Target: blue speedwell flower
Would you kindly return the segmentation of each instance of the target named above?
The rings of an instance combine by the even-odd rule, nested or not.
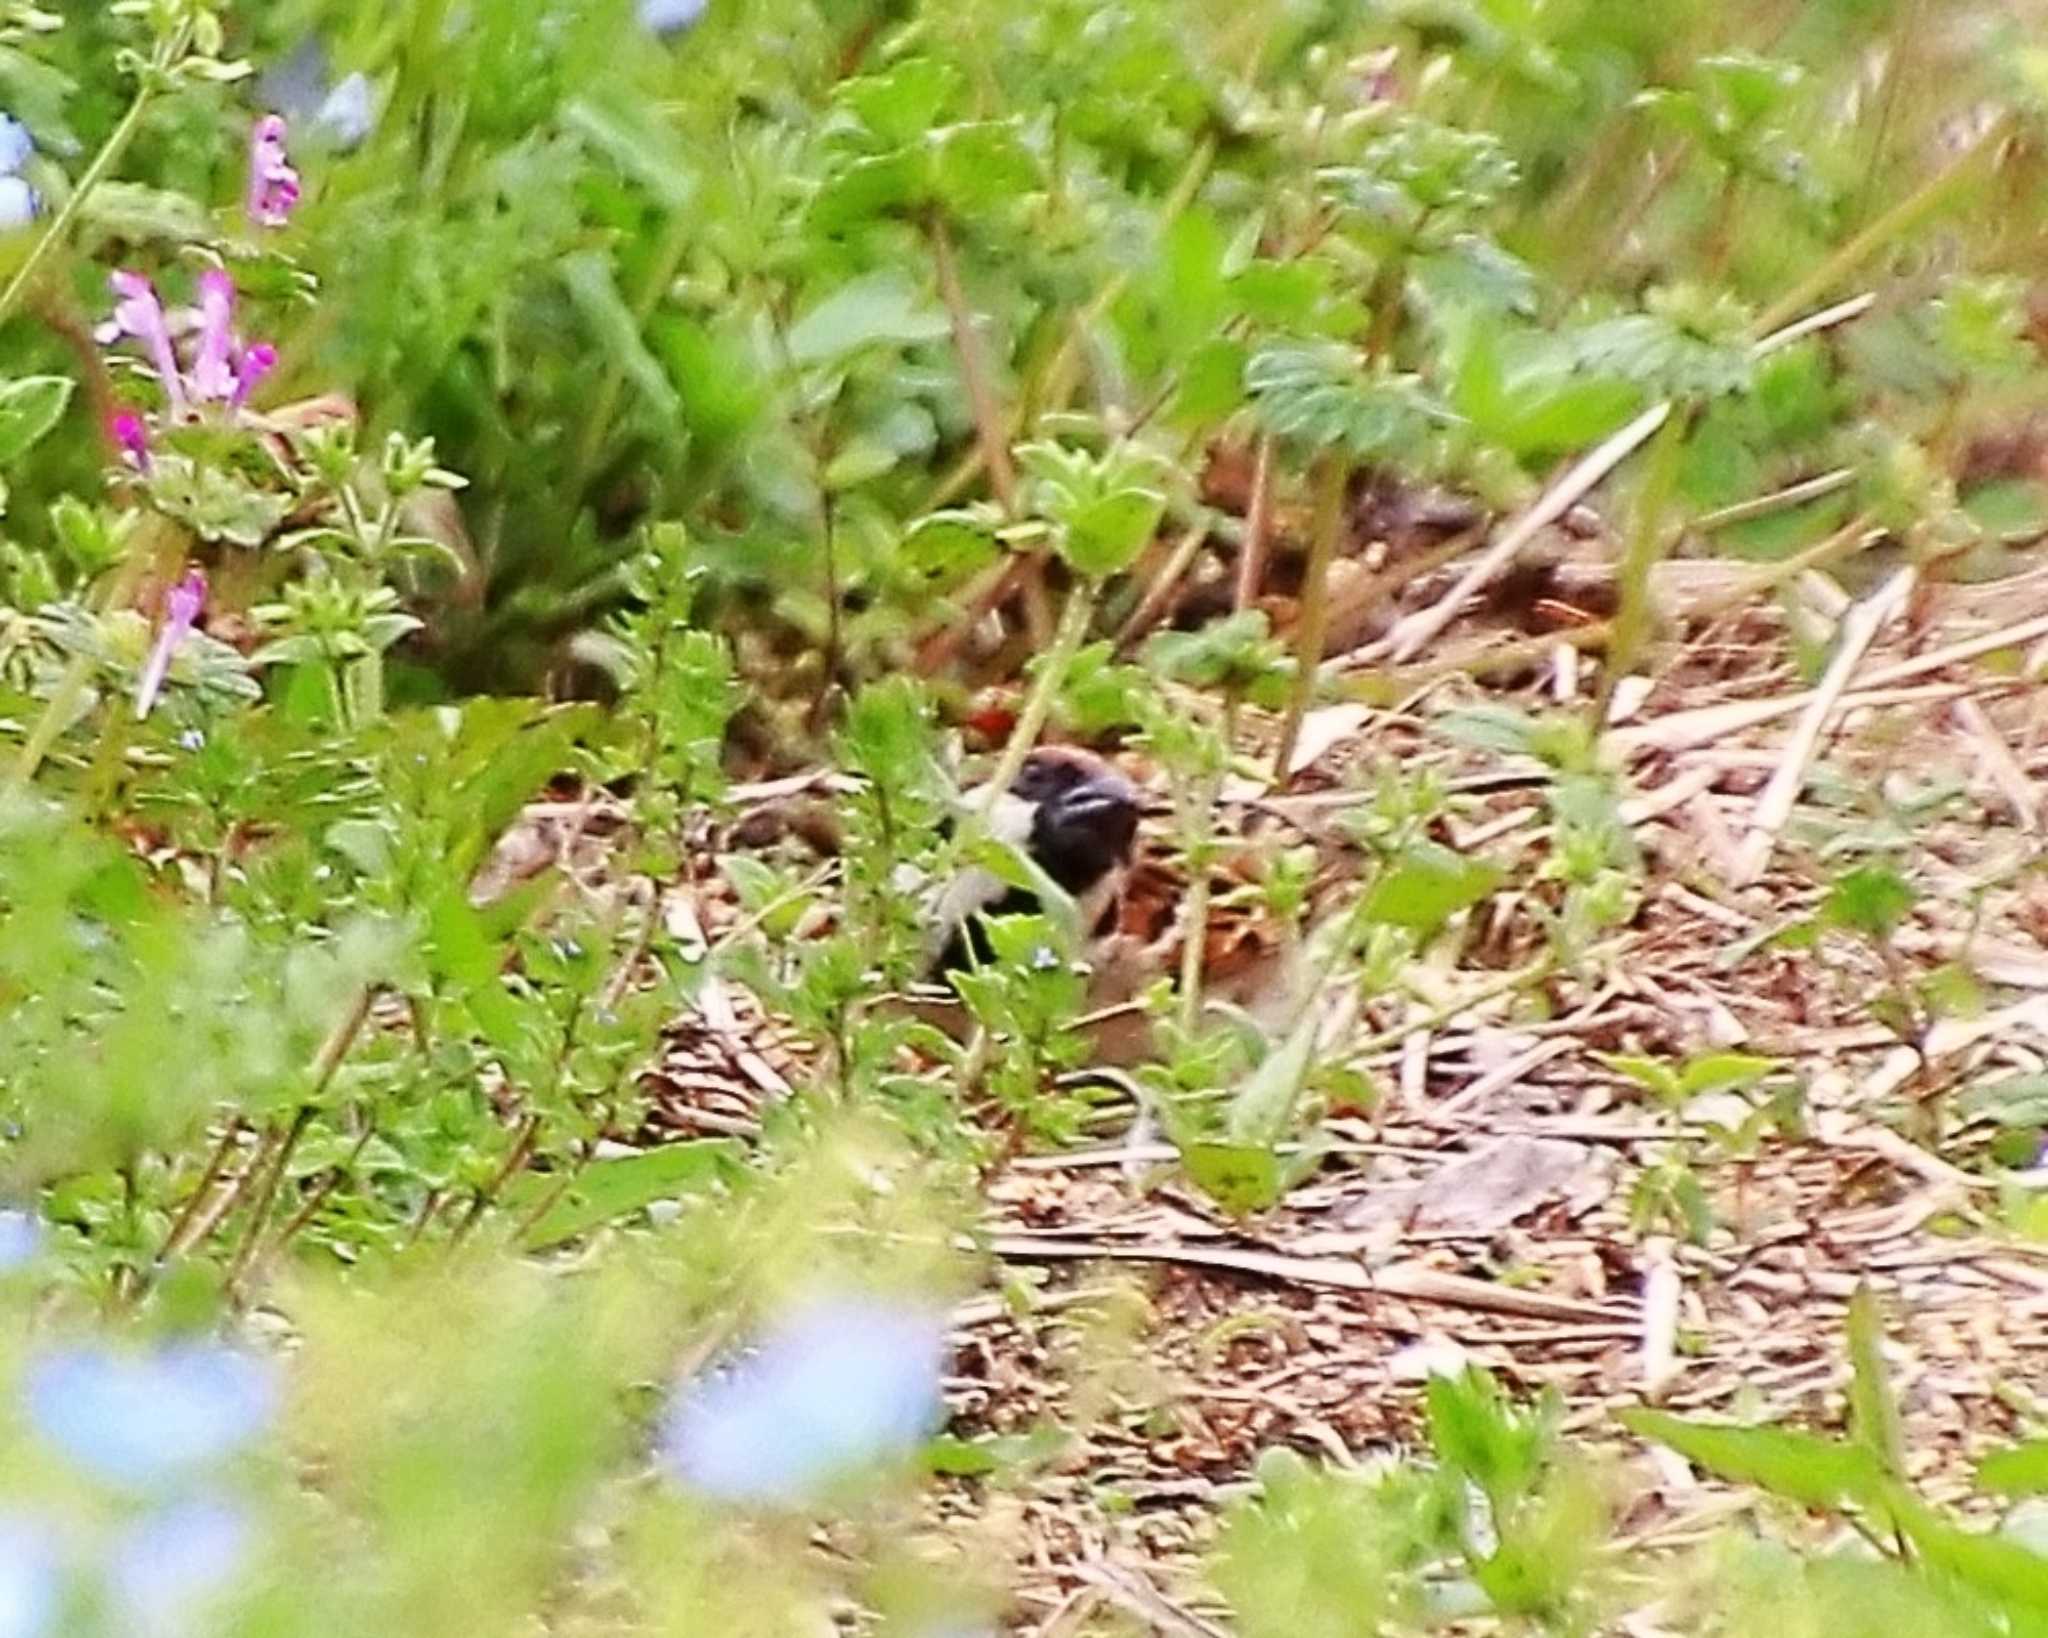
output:
[[[114,1546],[107,1567],[107,1591],[122,1617],[121,1630],[141,1638],[197,1638],[204,1618],[241,1576],[251,1557],[253,1529],[241,1509],[217,1500],[191,1500],[172,1505],[130,1527]]]
[[[899,1457],[926,1439],[941,1418],[940,1380],[946,1356],[946,1322],[935,1312],[864,1299],[836,1298],[813,1302],[784,1317],[753,1350],[724,1369],[680,1387],[663,1431],[662,1458],[671,1475],[688,1487],[720,1502],[797,1506],[869,1464]]]
[[[54,1632],[61,1585],[59,1562],[47,1531],[16,1516],[0,1515],[0,1638],[42,1638]]]
[[[35,153],[35,143],[26,126],[9,115],[0,114],[0,231],[24,227],[34,220],[42,208],[39,192],[19,173]]]
[[[686,30],[700,20],[708,5],[708,0],[639,0],[637,14],[640,25],[658,36],[666,36]]]
[[[35,1429],[79,1468],[103,1482],[144,1490],[199,1473],[261,1435],[273,1416],[277,1395],[274,1372],[264,1361],[226,1347],[188,1342],[144,1354],[123,1354],[100,1345],[79,1346],[46,1355],[30,1364],[25,1381],[28,1416]]]
[[[30,1213],[10,1208],[0,1208],[0,1275],[21,1268],[33,1259],[42,1244],[42,1230],[40,1220]]]

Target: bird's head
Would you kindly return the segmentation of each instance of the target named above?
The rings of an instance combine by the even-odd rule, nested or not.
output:
[[[1128,862],[1139,822],[1141,803],[1138,791],[1108,764],[1090,753],[1067,747],[1044,747],[1031,753],[1012,785],[1011,794],[1029,811],[1029,834],[1023,839],[1033,858],[1062,889],[1077,895],[1089,890]]]

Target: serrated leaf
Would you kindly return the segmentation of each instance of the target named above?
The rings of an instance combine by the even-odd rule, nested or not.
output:
[[[920,140],[954,104],[961,90],[961,76],[951,65],[933,58],[913,57],[891,65],[887,70],[848,81],[839,89],[838,100],[861,120],[878,144],[899,148]]]
[[[1888,938],[1910,912],[1918,895],[1898,871],[1885,864],[1868,864],[1849,871],[1832,883],[1822,906],[1822,917],[1828,924],[1876,938]]]
[[[1088,579],[1103,579],[1126,570],[1155,534],[1165,508],[1165,495],[1150,491],[1127,489],[1108,494],[1065,513],[1056,543],[1061,556],[1075,572]]]
[[[1437,843],[1425,841],[1411,845],[1375,883],[1366,898],[1362,912],[1366,920],[1432,932],[1452,916],[1484,899],[1500,885],[1504,873],[1489,861],[1464,857]]]
[[[1189,1144],[1182,1149],[1182,1160],[1191,1180],[1231,1216],[1246,1216],[1269,1209],[1281,1198],[1286,1177],[1279,1159],[1270,1148],[1255,1144],[1204,1142]]]
[[[523,1237],[526,1250],[540,1250],[588,1232],[657,1202],[697,1193],[736,1176],[743,1170],[744,1150],[735,1139],[721,1138],[669,1143],[639,1154],[597,1161],[587,1166]]]
[[[1808,1506],[1838,1508],[1847,1503],[1868,1502],[1883,1485],[1883,1472],[1870,1451],[1860,1446],[1791,1430],[1703,1423],[1648,1409],[1630,1409],[1619,1412],[1619,1420],[1631,1431],[1664,1444],[1721,1478],[1753,1484]]]
[[[17,379],[0,386],[0,467],[15,463],[54,429],[70,403],[74,383],[65,376],[36,376]]]

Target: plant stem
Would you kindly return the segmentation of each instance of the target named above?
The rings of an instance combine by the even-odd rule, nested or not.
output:
[[[190,1231],[240,1139],[244,1128],[241,1116],[230,1116],[192,1193],[173,1221],[155,1261],[158,1267],[185,1249]]]
[[[505,1186],[531,1160],[543,1119],[538,1113],[530,1113],[523,1118],[513,1145],[502,1164],[484,1186],[477,1191],[464,1217],[454,1232],[454,1243],[459,1244],[469,1233]]]
[[[272,1152],[250,1208],[249,1220],[241,1242],[230,1264],[225,1281],[225,1290],[231,1295],[241,1286],[252,1264],[267,1220],[278,1196],[289,1160],[316,1113],[315,1104],[308,1102],[300,1105]]]
[[[1234,594],[1234,608],[1240,612],[1253,607],[1263,587],[1270,528],[1273,440],[1270,434],[1262,435],[1257,445],[1251,495],[1244,526]]]
[[[1977,142],[1842,246],[1783,295],[1757,319],[1756,328],[1759,334],[1770,332],[1844,280],[1872,256],[1916,227],[1946,204],[1950,192],[1961,184],[1981,161],[1996,154],[2013,126],[2010,116],[1994,121]]]
[[[0,324],[12,317],[44,262],[69,236],[87,200],[117,162],[135,134],[156,93],[149,76],[145,74],[127,111],[80,177],[72,192],[0,294]]]
[[[1676,483],[1691,416],[1680,408],[1665,420],[1652,447],[1649,467],[1636,497],[1629,536],[1618,571],[1618,603],[1595,701],[1595,724],[1603,723],[1615,687],[1633,664],[1652,622],[1651,573],[1669,541],[1664,521]]]
[[[977,817],[986,821],[1000,797],[1015,780],[1050,715],[1055,696],[1074,657],[1084,642],[1099,594],[1096,583],[1079,580],[1071,590],[1050,650],[1040,663],[1031,690],[987,786]]]
[[[1350,472],[1348,461],[1333,451],[1319,458],[1315,475],[1315,509],[1310,552],[1299,599],[1300,612],[1295,627],[1295,673],[1274,759],[1272,781],[1275,786],[1284,785],[1320,667],[1330,612],[1326,591],[1329,573],[1343,529],[1345,496]]]
[[[1014,514],[1018,487],[1003,415],[997,402],[990,369],[959,276],[956,253],[944,214],[935,210],[926,217],[926,234],[931,250],[938,289],[948,315],[983,458],[991,486],[1006,513]]]

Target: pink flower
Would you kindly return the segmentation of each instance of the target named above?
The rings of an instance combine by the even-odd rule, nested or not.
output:
[[[195,567],[166,594],[163,622],[154,647],[138,682],[135,705],[136,720],[146,719],[159,694],[175,652],[192,630],[204,606],[207,584],[203,571]]]
[[[220,269],[208,269],[199,279],[199,340],[189,375],[189,387],[193,397],[203,401],[228,400],[234,396],[237,382],[233,359],[236,344],[232,327],[236,293],[232,276]]]
[[[285,144],[287,126],[282,116],[273,113],[261,116],[252,127],[249,144],[249,176],[245,210],[253,225],[274,228],[285,226],[301,195],[300,176],[288,161]]]
[[[187,410],[185,392],[164,311],[153,284],[140,274],[124,270],[111,274],[110,283],[116,299],[113,322],[116,333],[141,340],[149,351],[173,413],[181,419]]]
[[[260,382],[276,365],[278,356],[276,347],[268,343],[258,343],[238,351],[235,366],[235,386],[230,398],[230,407],[237,411],[242,409],[251,393]]]
[[[147,475],[151,468],[150,437],[147,424],[141,415],[131,410],[120,410],[112,416],[109,425],[109,433],[114,442],[124,451],[130,462],[139,471]]]

